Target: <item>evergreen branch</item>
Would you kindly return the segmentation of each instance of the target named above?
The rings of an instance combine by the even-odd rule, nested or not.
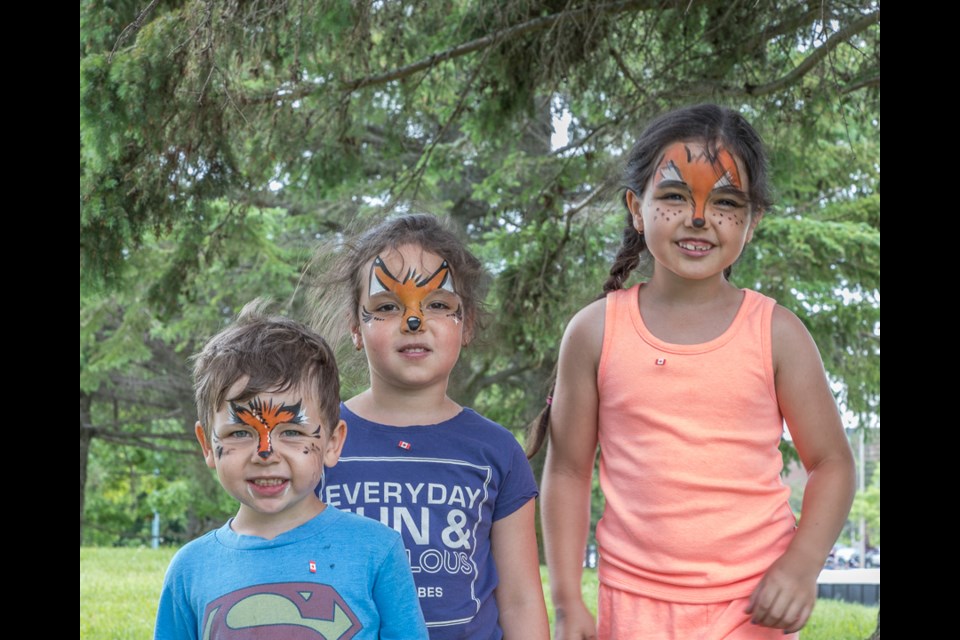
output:
[[[491,387],[490,386],[510,379],[534,368],[532,365],[521,365],[499,371],[499,372],[483,377],[476,381],[480,389]]]
[[[814,5],[813,7],[800,14],[785,20],[773,26],[768,29],[764,29],[752,38],[742,43],[739,48],[743,50],[753,50],[762,45],[773,40],[777,37],[794,33],[799,26],[812,22],[818,19],[823,19],[821,7]]]
[[[845,87],[842,91],[843,94],[848,94],[863,88],[872,87],[880,87],[880,74],[869,78],[864,79]]]
[[[159,0],[151,0],[148,6],[139,13],[133,22],[126,26],[118,37],[108,58],[108,62],[112,62],[113,56],[125,40],[140,31],[147,16],[155,7],[159,2]]]
[[[352,93],[362,88],[374,85],[378,85],[405,78],[418,72],[428,69],[448,60],[458,58],[482,49],[488,48],[502,41],[531,32],[546,29],[563,19],[590,13],[600,14],[604,13],[615,14],[635,9],[650,8],[657,4],[649,0],[623,0],[597,5],[589,4],[584,7],[566,10],[553,14],[532,19],[431,55],[416,62],[381,73],[345,81],[340,86],[345,93]]]
[[[834,33],[819,47],[790,72],[780,78],[762,85],[744,87],[746,95],[759,96],[776,92],[797,82],[818,64],[825,57],[846,40],[880,22],[880,9],[859,19],[847,25]]]
[[[195,449],[185,449],[163,445],[155,444],[146,440],[133,438],[119,437],[111,433],[109,434],[104,434],[100,436],[103,440],[114,444],[135,446],[143,449],[160,452],[164,452],[189,455],[196,455]]]
[[[140,432],[127,432],[118,429],[124,424],[113,424],[108,428],[81,423],[81,427],[91,433],[93,437],[110,438],[117,441],[126,439],[137,440],[152,440],[156,439],[163,440],[193,441],[195,436],[191,433],[162,433]]]

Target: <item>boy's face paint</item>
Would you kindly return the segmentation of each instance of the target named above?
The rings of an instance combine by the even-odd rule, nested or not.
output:
[[[442,261],[439,267],[430,275],[419,274],[414,268],[409,268],[401,281],[389,270],[381,256],[377,255],[373,262],[370,269],[368,289],[368,297],[372,299],[379,294],[392,294],[402,307],[401,330],[405,332],[416,332],[422,330],[426,317],[426,309],[424,304],[429,297],[436,292],[441,291],[457,296],[448,262]],[[376,309],[371,311],[361,306],[361,319],[366,325],[372,321],[383,321],[385,316]],[[453,318],[458,324],[462,319],[462,310],[458,300],[456,310],[443,315]]]
[[[279,425],[285,424],[294,425],[302,425],[308,423],[308,418],[301,410],[302,400],[292,405],[280,403],[274,404],[272,399],[265,401],[258,397],[252,399],[245,407],[233,402],[229,402],[232,424],[243,425],[253,428],[256,432],[258,437],[258,455],[263,458],[267,457],[273,452],[272,439],[272,432]]]
[[[342,420],[333,429],[309,420],[307,415],[322,416],[323,412],[315,394],[309,388],[262,392],[252,399],[240,401],[249,380],[244,376],[225,393],[229,400],[213,415],[213,422],[206,431],[198,422],[195,431],[208,466],[216,470],[218,479],[223,488],[240,503],[240,510],[231,525],[239,533],[271,537],[282,531],[300,525],[324,508],[314,491],[323,478],[323,468],[337,463],[347,431]]]
[[[747,198],[743,191],[739,170],[733,156],[724,148],[718,148],[715,154],[711,153],[705,145],[692,145],[688,143],[676,143],[668,146],[654,176],[654,186],[658,188],[667,188],[675,186],[689,191],[693,210],[692,222],[695,227],[700,228],[705,225],[706,207],[711,196],[720,189],[738,193],[743,198]],[[742,224],[742,220],[735,223]]]

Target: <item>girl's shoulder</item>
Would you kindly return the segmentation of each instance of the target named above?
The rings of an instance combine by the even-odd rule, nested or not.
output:
[[[811,356],[815,355],[816,365],[821,368],[819,351],[808,330],[798,316],[785,307],[774,303],[771,322],[771,339],[775,371],[778,371],[783,363],[803,363],[811,360]]]
[[[566,327],[561,346],[561,359],[572,357],[579,361],[598,362],[602,349],[608,302],[606,297],[594,301],[583,308],[575,314]]]

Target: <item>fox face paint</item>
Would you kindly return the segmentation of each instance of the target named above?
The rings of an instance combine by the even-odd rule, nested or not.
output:
[[[444,292],[457,296],[451,271],[447,262],[443,260],[435,272],[429,275],[420,274],[412,268],[400,279],[390,272],[382,258],[378,254],[371,266],[369,280],[369,298],[373,298],[379,294],[392,294],[390,301],[380,305],[373,303],[374,309],[361,308],[361,321],[366,324],[375,321],[384,321],[387,315],[397,312],[402,313],[401,331],[415,333],[422,329],[428,310],[442,311],[444,316],[453,318],[458,324],[462,319],[462,311],[459,299],[451,300],[447,296],[437,297],[436,301],[427,302],[438,292]]]
[[[743,191],[740,174],[734,156],[721,147],[712,154],[706,145],[689,145],[685,143],[676,143],[667,147],[654,175],[653,184],[656,189],[675,189],[689,198],[688,205],[693,209],[692,225],[698,229],[705,225],[706,207],[711,196],[716,196],[716,192],[727,193],[741,204],[738,212],[726,211],[716,214],[717,223],[721,224],[726,220],[729,224],[742,225],[745,219],[747,196]],[[669,219],[681,213],[665,206],[656,208],[654,219],[661,217]]]
[[[258,455],[262,458],[268,458],[273,451],[272,438],[272,433],[277,426],[287,424],[299,425],[308,423],[308,418],[301,409],[302,401],[292,405],[280,403],[274,404],[273,400],[264,401],[259,398],[253,398],[245,407],[233,402],[229,403],[232,424],[243,425],[254,429],[258,437]]]

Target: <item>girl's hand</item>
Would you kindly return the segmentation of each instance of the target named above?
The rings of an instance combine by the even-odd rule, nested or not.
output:
[[[745,613],[751,616],[751,623],[773,628],[784,629],[785,633],[792,633],[801,629],[807,621],[813,609],[816,600],[817,588],[816,580],[822,563],[818,563],[815,558],[804,557],[798,552],[789,548],[779,559],[772,564],[751,596],[750,601]]]
[[[747,612],[757,624],[794,631],[806,624],[816,598],[816,578],[847,517],[855,490],[855,474],[853,458],[817,348],[805,327],[795,315],[779,306],[774,309],[772,335],[776,391],[779,404],[801,461],[808,474],[797,531],[787,550],[767,571],[751,597]]]
[[[595,640],[597,636],[596,631],[596,624],[592,616],[581,599],[562,608],[556,607],[554,640]]]

